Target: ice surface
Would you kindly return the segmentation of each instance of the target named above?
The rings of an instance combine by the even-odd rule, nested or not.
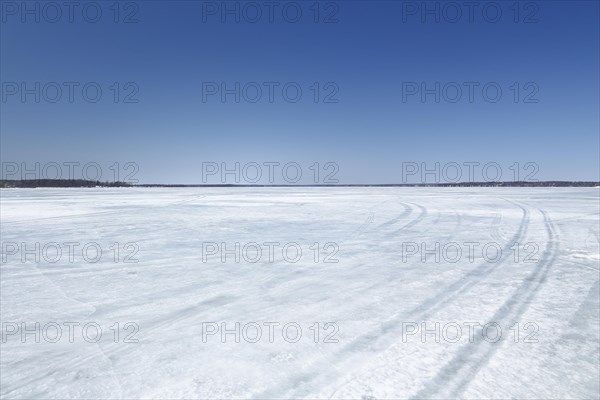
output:
[[[2,398],[344,398],[599,398],[599,344],[599,188],[196,188],[174,189],[92,189],[10,189],[1,191],[2,250],[4,258],[0,271],[2,332],[0,375]],[[303,248],[302,258],[294,264],[276,256],[273,263],[264,255],[257,263],[221,261],[218,255],[203,260],[203,242],[234,243],[295,242]],[[503,255],[492,263],[476,251],[474,261],[464,255],[456,262],[415,255],[403,259],[403,242],[425,243],[431,250],[435,243],[497,243]],[[80,242],[72,263],[65,254],[55,264],[28,254],[22,261],[22,244],[33,250],[37,241],[42,248],[49,243]],[[202,336],[207,323],[226,323],[228,329],[254,322],[263,327],[261,340],[251,344],[252,330],[236,344],[234,334]],[[72,342],[68,337],[67,322],[100,324],[104,336],[88,343],[76,327]],[[331,243],[338,245],[337,263],[315,262],[310,245]],[[96,264],[81,258],[81,245],[93,242],[102,246],[103,256]],[[295,344],[284,340],[280,328],[291,321],[302,327],[302,335]],[[45,330],[36,344],[34,323],[62,325],[62,337],[53,344],[54,330]],[[516,244],[533,246],[534,262],[526,262],[510,249]],[[493,343],[480,327],[493,322],[503,329],[500,339]],[[126,243],[136,243],[138,263],[123,263]],[[435,333],[435,322],[443,327],[462,326],[462,335],[453,343],[454,331]],[[136,343],[125,343],[127,322],[137,323]],[[422,323],[433,333],[406,335],[408,329]],[[271,343],[265,322],[279,322]],[[33,334],[7,333],[23,323]],[[478,323],[471,339],[464,323]],[[117,263],[110,247],[116,242],[120,250]],[[313,326],[319,322],[320,337],[315,341]],[[114,324],[119,323],[120,338],[115,342]],[[16,254],[7,246],[11,243],[21,246]],[[336,328],[333,343],[324,340]]]

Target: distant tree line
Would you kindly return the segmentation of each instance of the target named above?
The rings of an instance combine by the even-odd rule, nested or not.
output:
[[[105,182],[75,179],[71,180],[61,179],[39,179],[35,180],[0,180],[0,188],[37,188],[50,187],[54,188],[67,187],[176,187],[596,187],[600,186],[600,182],[584,181],[543,181],[533,182],[529,181],[513,182],[471,182],[449,183],[395,184],[337,184],[329,185],[325,184],[311,185],[246,185],[224,184],[207,184],[203,185],[199,184],[132,184],[124,182]]]
[[[133,185],[123,182],[104,182],[87,180],[75,179],[70,180],[66,179],[33,179],[31,180],[0,180],[0,188],[32,188],[55,187],[55,188],[62,187],[129,187]]]
[[[600,186],[600,182],[584,181],[510,181],[508,182],[470,182],[450,183],[428,184],[417,184],[412,186],[433,187],[593,187]],[[405,185],[396,185],[400,187]]]

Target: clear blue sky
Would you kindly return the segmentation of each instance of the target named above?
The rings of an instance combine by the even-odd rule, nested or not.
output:
[[[302,167],[304,184],[312,180],[311,164],[333,162],[340,167],[335,177],[342,183],[401,183],[403,162],[425,163],[433,169],[435,163],[494,162],[501,166],[504,180],[512,180],[515,161],[524,175],[524,163],[534,162],[539,168],[534,178],[546,180],[599,180],[600,127],[599,122],[599,1],[557,1],[519,2],[517,15],[513,1],[480,2],[470,11],[461,0],[448,7],[447,2],[425,2],[433,10],[439,6],[439,23],[434,14],[423,14],[423,2],[383,1],[320,1],[316,15],[314,1],[278,2],[273,11],[263,2],[154,1],[120,2],[116,16],[114,1],[99,1],[82,10],[88,1],[73,9],[72,22],[67,8],[62,6],[60,18],[45,2],[25,2],[40,18],[22,9],[21,2],[2,2],[1,51],[2,110],[0,117],[2,162],[27,163],[97,162],[103,169],[103,180],[112,180],[111,164],[134,162],[140,167],[135,176],[143,183],[202,183],[202,162],[233,163],[296,162]],[[234,95],[209,94],[213,81],[233,89],[236,82],[247,89],[236,104]],[[83,99],[82,86],[93,81],[102,88],[102,96],[96,104]],[[303,97],[295,103],[285,100],[281,88],[290,81],[287,94],[292,98],[298,85]],[[440,83],[440,102],[431,93],[421,98],[421,82],[431,89]],[[22,84],[33,90],[40,82],[40,103],[35,103],[35,93],[21,97]],[[77,82],[71,103],[64,82]],[[50,81],[63,86],[62,96],[54,104],[55,88]],[[137,103],[123,103],[124,97],[136,91]],[[266,82],[276,82],[271,103]],[[497,86],[503,90],[498,102],[491,102]],[[235,15],[222,12],[239,6],[239,23]],[[262,97],[255,103],[256,85],[263,87]],[[472,103],[465,82],[474,82]],[[455,103],[456,85],[464,90]],[[262,15],[258,22],[251,22],[259,8]],[[458,22],[452,22],[458,10],[463,15]],[[293,22],[299,9],[303,12],[298,22]],[[103,15],[93,24],[98,8]],[[487,83],[488,99],[481,93]],[[214,175],[207,182],[220,183]]]

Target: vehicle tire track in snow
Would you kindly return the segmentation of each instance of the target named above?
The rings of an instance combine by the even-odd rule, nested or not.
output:
[[[155,318],[152,322],[144,323],[140,326],[140,330],[144,335],[148,335],[154,332],[159,332],[161,328],[175,329],[174,324],[198,317],[198,309],[211,309],[221,307],[240,299],[236,297],[224,295],[218,295],[216,296],[199,302],[193,305],[188,305],[172,312]],[[119,343],[109,342],[105,344],[96,343],[98,349],[107,359],[112,360],[114,356],[124,360],[128,355],[136,351],[137,346],[131,344],[125,348],[122,342]],[[62,353],[64,360],[60,360],[59,365],[65,366],[63,370],[70,371],[78,370],[84,367],[101,354],[95,353],[89,354],[83,357],[78,357],[74,361],[69,353]],[[8,389],[4,395],[7,395],[21,387],[30,386],[44,379],[43,375],[42,377],[29,378],[28,382],[24,380],[15,385],[14,389]],[[140,344],[144,341],[140,339]]]
[[[367,231],[373,222],[375,218],[375,213],[371,211],[364,222],[356,229],[354,231],[350,236],[349,239],[354,239]]]
[[[408,221],[404,225],[397,229],[391,232],[384,232],[382,233],[388,237],[391,236],[397,236],[403,231],[420,223],[427,217],[428,213],[427,208],[419,204],[414,203],[410,203],[398,202],[397,204],[403,206],[405,210],[399,215],[375,227],[378,231],[379,229],[384,228],[392,227],[405,219],[412,214],[415,208],[419,208],[420,212],[418,216]],[[440,214],[438,213],[437,219],[433,222],[432,226],[439,223],[440,218]]]
[[[361,289],[360,292],[354,292],[353,294],[356,296],[362,296],[363,294],[367,294],[382,288],[382,285],[389,285],[393,284],[391,277],[386,276],[382,279],[386,282],[378,281],[370,284]],[[454,224],[453,233],[444,236],[445,238],[449,238],[453,236],[457,232],[459,228],[462,224],[462,216],[454,210],[454,216],[455,220]],[[365,264],[371,263],[373,255],[370,253],[362,253],[358,255],[352,255],[351,258],[355,260],[359,260],[366,259],[362,262]],[[429,230],[441,222],[442,218],[442,213],[438,211],[436,216],[428,228]],[[394,220],[398,220],[395,217]],[[386,223],[378,226],[379,227]]]
[[[444,307],[444,305],[452,301],[485,278],[506,261],[513,254],[509,251],[516,243],[520,243],[527,233],[530,220],[529,211],[524,207],[516,203],[520,207],[523,213],[519,228],[508,242],[504,246],[501,257],[494,263],[483,262],[449,286],[433,297],[425,301],[407,313],[406,317],[413,317],[417,316],[423,319],[427,319],[432,313],[437,311]]]
[[[420,214],[414,219],[410,221],[400,228],[390,234],[395,236],[399,234],[408,228],[412,227],[416,225],[422,221],[427,217],[428,213],[426,208],[418,204],[412,204],[420,209]]]
[[[364,293],[370,293],[374,290],[380,289],[384,286],[381,285],[391,285],[395,283],[393,281],[394,277],[392,276],[384,276],[385,282],[378,281],[370,284],[361,289],[360,292],[353,293],[357,296],[360,296]],[[454,236],[462,224],[462,217],[459,213],[454,210],[453,212],[455,221],[454,224],[453,232],[447,235],[443,236],[444,240],[447,240]],[[363,263],[369,263],[372,259],[372,254],[368,253],[366,254],[362,254],[358,256],[353,256],[354,259],[358,259],[367,258]],[[428,229],[432,228],[441,222],[442,218],[442,213],[438,211],[436,218],[431,223]]]
[[[399,204],[404,207],[404,211],[398,216],[387,221],[381,224],[376,227],[378,229],[384,228],[395,224],[401,221],[412,213],[413,209],[408,204],[400,202]]]
[[[447,398],[458,398],[468,386],[475,376],[489,361],[505,339],[505,337],[501,337],[495,344],[484,340],[482,335],[474,335],[474,342],[464,345],[452,359],[444,366],[440,370],[434,378],[430,381],[429,385],[417,393],[413,398],[417,399],[442,397]],[[542,259],[538,262],[535,269],[525,278],[523,283],[499,308],[489,321],[497,323],[501,326],[509,326],[515,321],[519,321],[521,317],[529,307],[537,293],[547,280],[548,273],[555,263],[558,253],[558,236],[552,221],[545,211],[539,210],[544,218],[548,239]]]
[[[584,268],[587,269],[600,273],[600,269],[581,263],[568,259],[562,258],[564,257],[559,257],[563,263],[564,262],[565,262],[580,268]]]
[[[271,290],[282,284],[288,284],[295,279],[300,278],[304,275],[303,271],[292,270],[284,274],[280,273],[263,284],[263,289]],[[337,242],[338,246],[343,247],[349,241],[354,239],[369,230],[369,227],[375,219],[375,212],[371,211],[364,222],[343,240]],[[389,220],[377,226],[376,230],[384,226],[390,226],[399,222],[411,214],[413,209],[409,204],[401,202],[393,204],[399,204],[405,209],[400,215]],[[377,205],[380,206],[388,201],[385,201]]]
[[[528,209],[519,204],[509,200],[503,199],[518,206],[522,211],[522,217],[518,228],[509,242],[504,247],[502,252],[503,256],[493,264],[485,263],[480,264],[451,285],[417,306],[407,313],[401,315],[401,313],[396,314],[389,319],[381,326],[380,331],[370,333],[362,339],[364,346],[374,342],[381,337],[381,329],[388,335],[397,329],[400,324],[410,318],[410,320],[424,320],[437,311],[443,308],[469,289],[485,278],[508,259],[510,255],[508,251],[514,244],[520,242],[527,234],[530,218]],[[345,382],[342,386],[335,389],[330,398],[343,386],[357,379],[357,376]],[[497,225],[499,219],[495,217],[493,224]],[[455,231],[458,229],[461,219],[459,215],[459,219]],[[367,369],[363,374],[369,372]]]
[[[457,233],[463,222],[463,218],[462,214],[461,214],[455,210],[453,210],[454,215],[456,219],[454,228],[453,229],[452,233],[442,236],[443,241],[447,241],[456,236]]]
[[[398,312],[380,324],[379,328],[355,338],[332,355],[333,359],[341,359],[351,357],[355,354],[367,351],[378,343],[381,347],[381,342],[393,335],[408,317],[416,318],[418,316],[423,319],[431,313],[440,308],[483,279],[499,266],[503,264],[510,255],[505,249],[512,247],[515,243],[520,241],[526,235],[530,220],[528,209],[515,202],[505,199],[507,201],[518,206],[522,211],[522,216],[519,227],[513,236],[511,241],[504,246],[501,259],[494,264],[484,263],[472,270],[453,284],[440,292],[434,297],[426,301],[407,313]],[[290,382],[282,387],[292,387],[289,383],[300,381],[304,383],[320,379],[324,382],[328,380],[324,373],[311,372],[304,372],[290,378]],[[297,391],[290,394],[270,390],[260,394],[257,398],[305,397],[310,394],[305,391]],[[426,217],[427,211],[423,206],[415,205],[422,209],[419,216],[393,233],[397,233],[409,226],[414,226]],[[486,271],[480,271],[483,267]]]
[[[497,213],[494,215],[493,226],[490,236],[495,240],[498,242],[506,241],[505,240],[500,233],[500,229],[499,231],[501,225],[502,217],[501,213]]]

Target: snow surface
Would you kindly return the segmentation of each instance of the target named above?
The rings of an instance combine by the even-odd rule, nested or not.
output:
[[[107,255],[95,264],[78,257],[71,264],[65,255],[56,263],[6,254],[0,270],[3,340],[0,350],[1,398],[344,398],[596,398],[600,397],[599,351],[599,188],[156,188],[88,189],[10,189],[1,191],[2,243],[28,243],[98,242]],[[303,258],[297,263],[262,258],[258,263],[221,261],[215,256],[202,261],[202,243],[295,242],[303,247]],[[402,260],[402,242],[425,242],[432,248],[434,243],[495,242],[505,250],[496,262],[488,262],[476,251],[474,263],[464,257],[454,263],[416,256]],[[295,322],[304,330],[298,343],[286,342],[277,328],[272,344],[265,336],[255,343],[229,335],[223,344],[219,334],[201,339],[205,322],[226,322],[229,329],[236,323]],[[5,334],[6,323],[24,323],[32,330],[36,321],[43,326],[51,322],[98,323],[104,334],[96,343],[87,343],[77,329],[72,343],[64,336],[56,342]],[[438,335],[403,337],[408,323],[425,321],[429,330],[436,324],[496,323],[503,329],[500,341],[483,340],[479,326],[472,341],[464,330],[456,344]],[[309,246],[316,242],[338,244],[337,263],[315,263]],[[113,243],[139,245],[138,263],[114,262],[109,246]],[[510,247],[516,242],[538,244],[537,261],[529,263],[514,259]],[[137,343],[124,343],[125,330],[116,344],[110,326],[138,323]],[[336,343],[324,343],[323,323],[337,324]],[[527,322],[537,327],[534,344],[525,341]],[[317,321],[322,325],[318,344],[309,328]],[[517,342],[510,327],[516,324],[522,329]]]

